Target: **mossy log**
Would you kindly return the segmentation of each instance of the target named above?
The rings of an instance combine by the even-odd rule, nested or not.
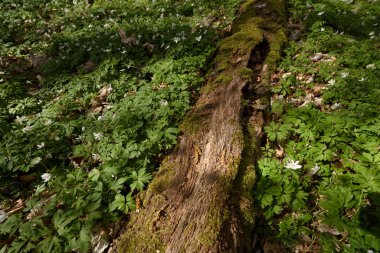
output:
[[[138,212],[132,214],[126,228],[117,243],[117,252],[165,252],[169,253],[192,252],[251,252],[253,245],[254,213],[252,195],[255,179],[254,160],[257,154],[257,139],[260,135],[264,119],[263,114],[269,82],[269,74],[280,57],[281,46],[286,42],[285,29],[286,24],[284,0],[251,1],[242,4],[239,17],[235,20],[231,35],[222,41],[206,84],[198,101],[181,126],[182,134],[176,148],[164,162],[144,195],[143,205]],[[263,107],[255,107],[254,103],[259,103]]]

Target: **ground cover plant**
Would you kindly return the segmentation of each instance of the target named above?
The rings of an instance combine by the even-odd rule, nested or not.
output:
[[[378,1],[309,1],[292,0],[289,7],[293,18],[289,28],[303,27],[304,35],[298,40],[291,43],[287,50],[278,72],[272,76],[272,122],[266,126],[266,143],[262,148],[262,156],[258,163],[258,181],[254,194],[264,221],[258,225],[264,237],[274,235],[274,239],[279,241],[290,249],[302,252],[380,252],[380,49],[380,6]]]
[[[91,1],[5,0],[0,3],[0,122],[0,252],[89,252],[92,232],[103,230],[115,222],[121,214],[138,208],[135,195],[151,180],[152,173],[165,154],[176,142],[179,123],[194,101],[203,79],[202,74],[210,57],[217,46],[216,42],[228,28],[235,14],[238,0],[222,1],[153,0],[133,1],[105,0]]]

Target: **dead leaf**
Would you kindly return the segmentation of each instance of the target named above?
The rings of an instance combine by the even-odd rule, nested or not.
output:
[[[19,200],[16,200],[14,205],[13,208],[23,207],[24,205],[23,200],[21,199],[17,199]]]
[[[328,233],[337,236],[343,234],[340,232],[335,228],[325,224],[321,223],[318,221],[315,222],[311,225],[315,227],[316,227],[317,230],[322,233]]]
[[[32,209],[29,213],[26,218],[28,220],[30,220],[36,217],[41,216],[44,214],[44,210],[41,208],[35,208],[37,209]]]
[[[129,47],[135,46],[137,43],[137,39],[135,34],[130,35],[132,36],[127,37],[125,31],[123,30],[119,30],[119,35],[121,39],[121,41],[124,45],[124,46],[128,48]]]
[[[112,86],[111,85],[107,85],[103,87],[99,92],[100,99],[104,99],[105,98],[110,94],[112,90]]]
[[[276,157],[279,158],[283,158],[285,153],[283,148],[280,146],[279,145],[279,149],[276,149]]]
[[[25,174],[27,175],[23,175],[19,176],[19,180],[24,183],[30,183],[35,180],[35,177],[29,174]]]
[[[326,55],[322,53],[318,53],[316,54],[311,57],[310,56],[310,60],[314,61],[315,62],[319,61]]]
[[[31,55],[30,58],[33,68],[38,68],[45,64],[48,60],[49,59],[45,56],[43,56]]]
[[[96,67],[96,64],[92,61],[88,61],[83,64],[82,64],[77,67],[77,71],[81,73],[89,73],[94,71]]]
[[[143,47],[150,56],[153,52],[155,48],[155,47],[154,45],[147,42],[147,43],[144,44]]]

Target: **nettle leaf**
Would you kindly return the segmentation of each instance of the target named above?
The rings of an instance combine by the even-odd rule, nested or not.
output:
[[[54,252],[58,252],[61,251],[60,242],[59,238],[55,236],[50,236],[52,237],[48,237],[41,241],[38,245],[37,252],[46,253]]]
[[[274,214],[280,214],[282,210],[282,207],[277,205],[273,207],[272,210]]]
[[[67,226],[72,222],[77,219],[77,215],[73,212],[65,212],[62,210],[58,210],[53,217],[53,223],[54,227],[59,235],[63,236],[67,236],[68,235],[70,231],[70,227]]]
[[[355,181],[360,184],[361,187],[370,191],[379,192],[380,192],[380,171],[375,169],[374,169],[361,168],[356,170],[359,172],[354,178]]]
[[[40,163],[42,159],[40,158],[42,157],[37,157],[33,158],[30,162],[30,166],[32,167]]]
[[[260,202],[262,207],[264,208],[268,206],[271,206],[273,202],[273,196],[269,194],[263,194],[260,198],[259,196]]]
[[[298,210],[302,208],[305,208],[307,204],[306,201],[309,194],[303,191],[299,191],[296,193],[296,197],[293,201],[292,204],[292,208],[294,211]]]
[[[261,172],[262,176],[269,176],[274,175],[280,172],[281,167],[281,163],[275,159],[267,158],[265,158],[258,161],[259,168]]]
[[[279,124],[272,122],[271,122],[269,126],[265,127],[265,130],[268,135],[269,140],[272,141],[279,140],[277,141],[282,141],[286,139],[290,133],[291,129],[292,131],[292,126],[289,124]]]
[[[103,169],[102,171],[105,177],[104,179],[107,180],[109,179],[107,178],[111,178],[116,176],[119,172],[119,168],[114,166],[108,165],[106,165]],[[101,177],[103,178],[103,176]]]
[[[100,175],[100,171],[97,169],[93,169],[89,172],[88,177],[89,177],[91,181],[96,181],[98,180]]]
[[[120,178],[115,181],[111,183],[111,185],[110,189],[116,192],[120,192],[118,191],[124,188],[124,183],[130,178],[126,177],[122,177],[124,178]]]
[[[347,210],[354,207],[358,202],[355,196],[350,188],[336,187],[335,187],[331,189],[328,189],[324,192],[325,198],[321,201],[320,206],[327,210],[330,217],[337,215],[339,216],[340,211]]]
[[[130,185],[132,191],[136,189],[140,191],[144,189],[145,184],[149,183],[152,177],[151,174],[147,173],[146,172],[145,168],[143,168],[138,171],[139,172],[133,171],[129,177],[132,181],[132,182]]]
[[[167,128],[164,133],[165,138],[169,140],[170,142],[170,144],[175,144],[177,140],[177,135],[179,132],[180,131],[176,128]]]
[[[91,238],[90,231],[88,228],[83,227],[80,231],[80,235],[77,246],[77,249],[82,252],[87,252],[89,250]]]
[[[133,210],[136,208],[134,200],[132,196],[132,193],[130,193],[126,196],[124,196],[120,194],[118,194],[115,196],[115,200],[109,205],[110,211],[119,210],[125,212],[123,213],[127,213],[131,210]]]
[[[0,228],[0,234],[6,235],[7,234],[12,235],[17,231],[19,227],[22,223],[21,219],[22,215],[21,213],[17,213],[8,217],[1,225]]]
[[[8,247],[9,246],[5,245],[0,249],[0,253],[6,253],[7,251]]]
[[[125,203],[125,197],[123,195],[119,194],[118,193],[115,197],[114,201],[110,204],[109,209],[110,207],[110,211],[119,210],[123,210]]]
[[[21,250],[28,241],[24,241],[14,240],[10,248],[9,249],[9,253],[15,253],[22,252]]]

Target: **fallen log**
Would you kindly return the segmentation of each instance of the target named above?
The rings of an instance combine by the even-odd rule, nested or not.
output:
[[[181,126],[182,133],[177,146],[170,156],[166,158],[143,197],[143,204],[138,213],[132,214],[125,230],[117,242],[117,252],[165,252],[169,253],[192,252],[251,252],[253,248],[253,235],[255,216],[252,195],[255,179],[255,162],[258,152],[258,143],[264,121],[265,112],[269,107],[268,97],[269,75],[280,55],[281,48],[286,40],[285,31],[286,22],[284,0],[251,1],[244,2],[241,8],[239,17],[235,20],[230,36],[222,41],[207,81],[196,104]]]

